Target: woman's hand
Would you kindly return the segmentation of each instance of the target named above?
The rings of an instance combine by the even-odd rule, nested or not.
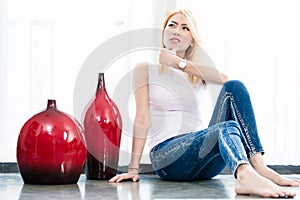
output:
[[[133,180],[131,181],[135,182],[139,181],[140,178],[138,173],[133,173],[129,172],[127,173],[123,173],[119,175],[117,175],[109,180],[109,182],[120,182],[126,180]]]
[[[176,68],[175,64],[176,66],[176,61],[180,59],[176,54],[176,52],[177,48],[174,48],[176,49],[170,50],[164,49],[160,51],[159,56],[159,64],[167,66],[171,66]]]

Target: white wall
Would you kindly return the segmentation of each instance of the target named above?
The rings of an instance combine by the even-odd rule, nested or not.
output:
[[[299,49],[300,17],[297,0],[254,0],[250,1],[232,0],[179,0],[175,1],[147,0],[116,0],[106,1],[105,5],[97,0],[80,1],[78,0],[50,1],[27,0],[0,0],[0,97],[0,162],[16,162],[15,153],[17,138],[22,125],[34,114],[45,108],[47,99],[52,98],[57,99],[58,109],[73,115],[73,96],[74,84],[78,73],[84,61],[91,52],[103,42],[115,35],[136,28],[146,28],[159,26],[163,15],[167,10],[177,7],[190,9],[195,15],[202,40],[206,50],[214,61],[217,67],[225,72],[233,79],[239,79],[245,82],[251,94],[256,114],[261,137],[267,152],[266,157],[268,164],[292,164],[299,165],[300,159],[299,135],[300,125],[299,110],[300,90],[298,77],[300,73],[299,66]],[[121,65],[130,68],[141,56],[132,54],[122,60],[116,61],[115,66]],[[122,147],[125,153],[130,151],[131,143],[127,140],[122,140]],[[122,164],[127,164],[129,160],[128,156],[121,159]],[[109,85],[114,85],[113,80],[108,79]],[[148,162],[147,157],[142,162]]]
[[[238,79],[243,81],[247,86],[251,95],[255,111],[260,135],[266,152],[265,156],[267,163],[274,164],[289,164],[300,165],[300,138],[299,134],[300,126],[300,82],[299,78],[300,74],[299,66],[300,50],[300,14],[298,9],[300,4],[298,0],[253,0],[249,1],[239,0],[213,0],[209,1],[203,0],[177,0],[177,7],[190,9],[195,15],[198,22],[198,28],[203,42],[207,51],[214,61],[217,67],[227,73],[230,79]]]

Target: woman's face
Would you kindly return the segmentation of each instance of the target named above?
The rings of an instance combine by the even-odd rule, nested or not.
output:
[[[166,48],[170,50],[172,50],[176,49],[177,55],[181,56],[181,57],[185,56],[185,52],[188,47],[193,44],[192,43],[193,39],[188,25],[187,20],[182,14],[175,14],[175,15],[171,17],[168,21],[164,30],[163,38],[163,42]]]

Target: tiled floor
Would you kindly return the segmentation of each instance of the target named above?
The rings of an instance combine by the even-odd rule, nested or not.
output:
[[[56,199],[64,200],[69,199],[75,200],[80,199],[107,199],[111,200],[116,199],[136,200],[161,199],[250,199],[257,198],[256,196],[238,195],[234,194],[235,179],[230,175],[220,175],[211,180],[187,182],[178,182],[162,181],[155,175],[142,175],[140,181],[136,183],[130,182],[131,181],[111,184],[106,181],[96,181],[86,180],[85,175],[81,176],[77,184],[69,185],[31,185],[23,184],[20,174],[0,174],[0,199],[13,199],[28,199],[33,200],[37,199],[41,200]],[[300,199],[300,188],[289,188],[297,193],[296,199]],[[292,178],[300,179],[300,175],[287,175]]]

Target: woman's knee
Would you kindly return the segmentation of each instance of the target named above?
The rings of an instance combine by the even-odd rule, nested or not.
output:
[[[242,81],[236,80],[229,80],[231,81],[227,81],[224,85],[225,90],[228,92],[234,93],[235,92],[239,93],[244,92],[246,92],[248,95],[248,93],[247,89]]]
[[[227,89],[231,88],[234,88],[239,87],[244,88],[245,86],[243,82],[239,80],[230,80],[224,83],[224,87],[229,88]]]

